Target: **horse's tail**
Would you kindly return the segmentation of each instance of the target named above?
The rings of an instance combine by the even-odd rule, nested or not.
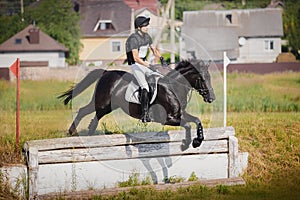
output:
[[[96,69],[92,71],[89,74],[78,83],[74,86],[73,86],[68,90],[56,98],[63,99],[64,105],[67,105],[70,101],[71,100],[77,96],[86,89],[92,84],[96,81],[101,78],[101,75],[106,71],[102,69]]]

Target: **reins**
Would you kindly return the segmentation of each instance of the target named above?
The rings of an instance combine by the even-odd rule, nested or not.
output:
[[[189,90],[187,95],[188,95],[187,103],[189,103],[192,97],[192,94],[194,90],[198,91],[196,89],[191,86],[189,86],[185,84],[180,82],[180,81],[173,79],[172,79],[169,77],[161,73],[156,69],[150,69],[157,73],[163,76],[163,77],[168,79],[169,84],[173,84],[169,81],[175,82],[180,85],[186,88],[188,88],[188,90]],[[176,70],[171,68],[168,66],[172,64],[177,64],[180,62],[175,62],[173,63],[169,63],[167,68],[172,70]],[[154,64],[156,65],[151,65],[154,66],[162,66],[159,64]],[[199,82],[198,78],[196,81],[196,85],[198,81]]]

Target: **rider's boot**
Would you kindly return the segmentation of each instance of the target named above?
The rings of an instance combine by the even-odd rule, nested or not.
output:
[[[149,116],[149,94],[147,90],[146,89],[142,89],[141,92],[141,100],[142,112],[142,116],[141,120],[143,123],[147,122],[151,122],[151,120]]]

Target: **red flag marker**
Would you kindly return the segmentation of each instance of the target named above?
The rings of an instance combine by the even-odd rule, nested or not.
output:
[[[16,145],[17,149],[19,146],[20,128],[20,61],[18,57],[17,59],[9,68],[12,73],[16,76],[17,80],[17,84],[16,101]]]

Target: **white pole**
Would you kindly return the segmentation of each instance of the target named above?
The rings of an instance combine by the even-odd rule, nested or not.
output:
[[[223,107],[224,113],[224,127],[226,127],[227,123],[226,125],[227,119],[227,67],[230,62],[229,57],[228,59],[227,55],[225,51],[223,54],[223,71],[224,79],[223,77],[224,81],[224,109]]]

